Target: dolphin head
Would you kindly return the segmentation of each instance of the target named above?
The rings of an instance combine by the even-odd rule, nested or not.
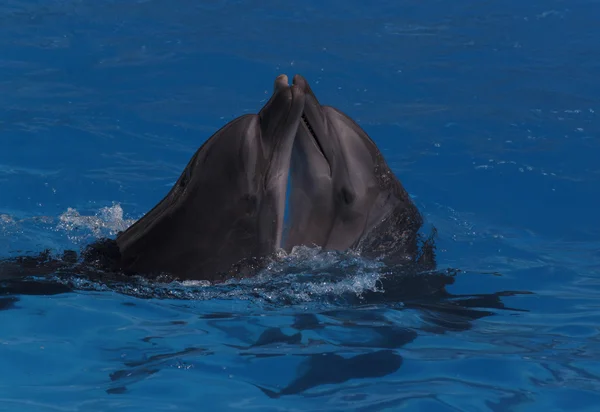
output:
[[[394,176],[374,142],[351,118],[333,107],[321,105],[304,78],[296,74],[293,83],[305,91],[305,104],[301,122],[297,130],[291,164],[290,207],[290,221],[285,246],[288,250],[297,245],[314,245],[333,250],[343,250],[357,246],[365,240],[372,243],[377,227],[384,228],[386,219],[393,228],[394,246],[397,253],[408,255],[416,251],[416,233],[422,222],[419,212],[400,183]],[[381,235],[389,230],[378,230]]]
[[[286,188],[292,147],[304,105],[304,89],[295,85],[289,86],[287,76],[281,75],[275,81],[274,93],[258,114],[241,116],[222,127],[198,149],[171,190],[161,202],[117,238],[123,269],[136,272],[165,272],[187,279],[212,279],[242,259],[268,255],[280,246],[284,213]]]

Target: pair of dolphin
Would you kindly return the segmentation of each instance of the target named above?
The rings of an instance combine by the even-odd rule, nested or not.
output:
[[[288,251],[297,245],[317,246],[327,250],[357,249],[366,257],[385,257],[394,261],[415,261],[418,254],[418,231],[422,224],[422,217],[400,182],[395,178],[375,144],[351,118],[333,107],[321,105],[305,79],[299,75],[294,76],[291,87],[285,74],[276,77],[273,96],[258,113],[239,117],[222,127],[198,149],[171,190],[162,201],[125,231],[119,234],[112,246],[119,270],[129,273],[167,273],[181,279],[216,280],[243,263],[269,256],[282,247]],[[289,200],[290,220],[287,236],[283,240],[286,191],[291,173]],[[87,257],[98,257],[98,244],[87,250]]]

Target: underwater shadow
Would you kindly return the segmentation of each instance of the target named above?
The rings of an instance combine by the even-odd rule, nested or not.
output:
[[[422,333],[443,334],[471,329],[474,321],[493,315],[500,310],[527,312],[521,309],[507,307],[502,301],[503,297],[533,293],[525,291],[505,291],[488,294],[460,295],[451,294],[446,289],[447,285],[454,283],[455,275],[438,272],[421,274],[392,275],[383,281],[385,293],[370,293],[363,297],[361,306],[402,302],[402,307],[385,305],[385,310],[356,310],[350,307],[332,309],[315,314],[298,314],[292,327],[300,331],[294,335],[296,343],[302,341],[302,332],[334,326],[319,319],[324,316],[338,320],[350,331],[349,335],[362,336],[361,330],[367,330],[372,339],[359,341],[344,341],[342,347],[350,349],[360,349],[367,352],[353,356],[342,356],[334,351],[300,356],[305,358],[297,367],[297,376],[281,389],[277,390],[254,384],[269,397],[276,398],[286,395],[299,395],[310,389],[325,385],[340,384],[351,380],[380,378],[398,372],[404,360],[397,350],[414,341],[420,335],[414,328],[404,327],[389,321],[386,315],[389,311],[418,310],[423,321],[417,330]],[[285,335],[278,327],[264,332],[257,344],[277,343],[286,342]],[[284,351],[280,356],[288,355]]]
[[[456,295],[449,292],[446,287],[454,284],[460,272],[451,270],[431,270],[423,272],[407,265],[397,265],[393,267],[386,267],[385,274],[379,278],[380,290],[365,290],[359,295],[349,292],[336,297],[338,301],[314,313],[301,312],[294,314],[292,325],[265,328],[255,342],[246,346],[225,345],[237,351],[237,355],[254,361],[252,365],[262,367],[261,360],[292,355],[299,359],[296,375],[288,384],[274,387],[256,382],[249,382],[271,398],[293,395],[305,395],[310,389],[331,385],[337,385],[353,380],[380,378],[395,373],[402,367],[403,359],[397,350],[416,340],[420,333],[442,334],[470,330],[476,320],[493,315],[499,311],[525,311],[507,306],[501,300],[505,297],[532,293],[525,291],[503,291],[485,294]],[[80,265],[71,253],[57,259],[46,252],[36,256],[0,260],[0,310],[16,309],[19,295],[51,295],[74,292],[82,289],[80,279],[92,282],[100,280],[107,286],[132,282],[131,278],[122,274],[98,270],[94,267]],[[134,362],[124,362],[124,368],[111,373],[108,394],[127,393],[127,387],[144,380],[162,369],[170,367],[173,361],[183,358],[212,356],[213,352],[200,348],[188,348],[184,350],[154,356]],[[404,311],[408,309],[417,310],[423,323],[418,328],[405,326],[389,320],[389,311]],[[198,315],[227,333],[217,322],[226,315],[209,313]],[[341,343],[335,335],[336,328],[342,328],[347,338]],[[316,353],[306,353],[311,348],[324,348]],[[227,287],[238,288],[245,286],[239,283]],[[289,335],[283,331],[292,328],[295,332]],[[268,282],[265,287],[282,287]],[[279,302],[282,307],[295,305]],[[145,296],[150,299],[164,296]],[[365,336],[369,339],[358,339]]]
[[[276,357],[288,362],[290,357],[298,359],[295,378],[283,385],[271,386],[251,380],[246,381],[271,398],[293,395],[312,396],[308,390],[326,387],[319,391],[338,391],[338,385],[351,381],[381,378],[400,371],[404,360],[398,350],[416,340],[420,333],[443,334],[468,330],[473,327],[474,321],[493,315],[501,310],[527,312],[521,309],[508,307],[501,301],[505,297],[531,293],[526,291],[504,291],[487,294],[459,295],[448,292],[445,287],[454,283],[457,274],[452,272],[407,273],[397,274],[391,273],[382,281],[385,292],[367,292],[353,302],[346,296],[344,305],[333,305],[329,308],[312,313],[301,312],[293,314],[293,322],[279,327],[266,327],[254,342],[246,346],[222,344],[236,350],[236,355],[251,360],[248,364],[251,369],[258,371],[270,367],[262,362]],[[109,393],[126,393],[127,386],[143,380],[161,368],[167,368],[171,365],[157,363],[155,359],[140,360],[133,368],[127,367],[111,375],[112,384],[118,387],[118,391],[110,388]],[[417,310],[423,322],[418,328],[405,326],[389,319],[390,311],[404,311],[408,309]],[[200,315],[210,326],[228,334],[235,333],[218,321],[231,319],[232,315],[221,313],[208,313]],[[178,352],[162,355],[172,363],[172,358],[183,355]],[[205,357],[213,354],[203,349],[197,348]],[[345,338],[339,341],[340,327]]]

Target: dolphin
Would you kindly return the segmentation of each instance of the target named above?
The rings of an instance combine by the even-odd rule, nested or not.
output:
[[[290,159],[294,140],[300,122],[305,100],[303,88],[296,85],[288,86],[288,76],[282,74],[276,78],[272,97],[258,113],[238,117],[221,128],[197,150],[168,194],[157,205],[125,231],[117,235],[116,242],[120,255],[119,266],[125,273],[167,273],[181,279],[194,280],[216,280],[234,265],[247,259],[264,257],[274,252],[281,246],[281,242]]]
[[[419,257],[418,232],[423,223],[422,217],[406,190],[390,169],[375,143],[359,125],[343,112],[333,107],[321,105],[305,79],[297,74],[292,82],[305,92],[305,104],[302,119],[295,138],[291,162],[289,197],[289,223],[284,248],[289,251],[295,246],[303,245],[320,247],[326,250],[358,250],[364,257],[383,258],[390,263],[414,261],[426,255],[429,260],[433,259],[431,245]]]
[[[400,182],[394,176],[374,142],[351,118],[333,107],[321,106],[305,79],[297,74],[289,87],[287,75],[280,75],[275,81],[274,94],[258,114],[241,116],[222,127],[198,149],[169,193],[150,211],[115,239],[99,239],[82,250],[83,265],[78,264],[75,252],[71,251],[62,258],[52,258],[43,253],[38,258],[9,260],[0,264],[0,280],[41,272],[48,273],[74,269],[93,273],[99,269],[103,278],[112,274],[137,274],[145,276],[165,273],[181,279],[218,281],[230,276],[243,277],[250,275],[262,261],[282,246],[289,251],[296,245],[313,245],[332,250],[356,249],[367,257],[384,257],[388,260],[404,262],[416,259],[418,231],[422,224],[422,217]],[[288,174],[291,174],[289,205],[290,225],[286,237],[282,240]],[[419,261],[424,257],[433,262],[433,247],[425,242]]]

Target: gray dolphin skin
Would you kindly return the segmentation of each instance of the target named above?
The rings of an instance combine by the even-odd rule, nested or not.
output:
[[[404,188],[387,165],[381,153],[366,132],[349,117],[336,108],[321,105],[305,79],[297,74],[293,82],[304,91],[306,100],[301,122],[297,132],[292,155],[289,201],[289,226],[284,248],[289,251],[296,245],[319,246],[326,250],[339,250],[356,249],[365,257],[385,258],[390,262],[414,261],[418,256],[418,231],[423,222],[421,215]]]
[[[124,271],[140,273],[167,273],[183,279],[215,280],[235,264],[246,259],[269,255],[281,246],[287,181],[293,144],[304,106],[304,89],[295,85],[289,86],[287,76],[281,75],[275,81],[274,94],[258,114],[241,116],[222,127],[198,149],[171,190],[163,200],[116,239],[121,257],[120,265]]]

